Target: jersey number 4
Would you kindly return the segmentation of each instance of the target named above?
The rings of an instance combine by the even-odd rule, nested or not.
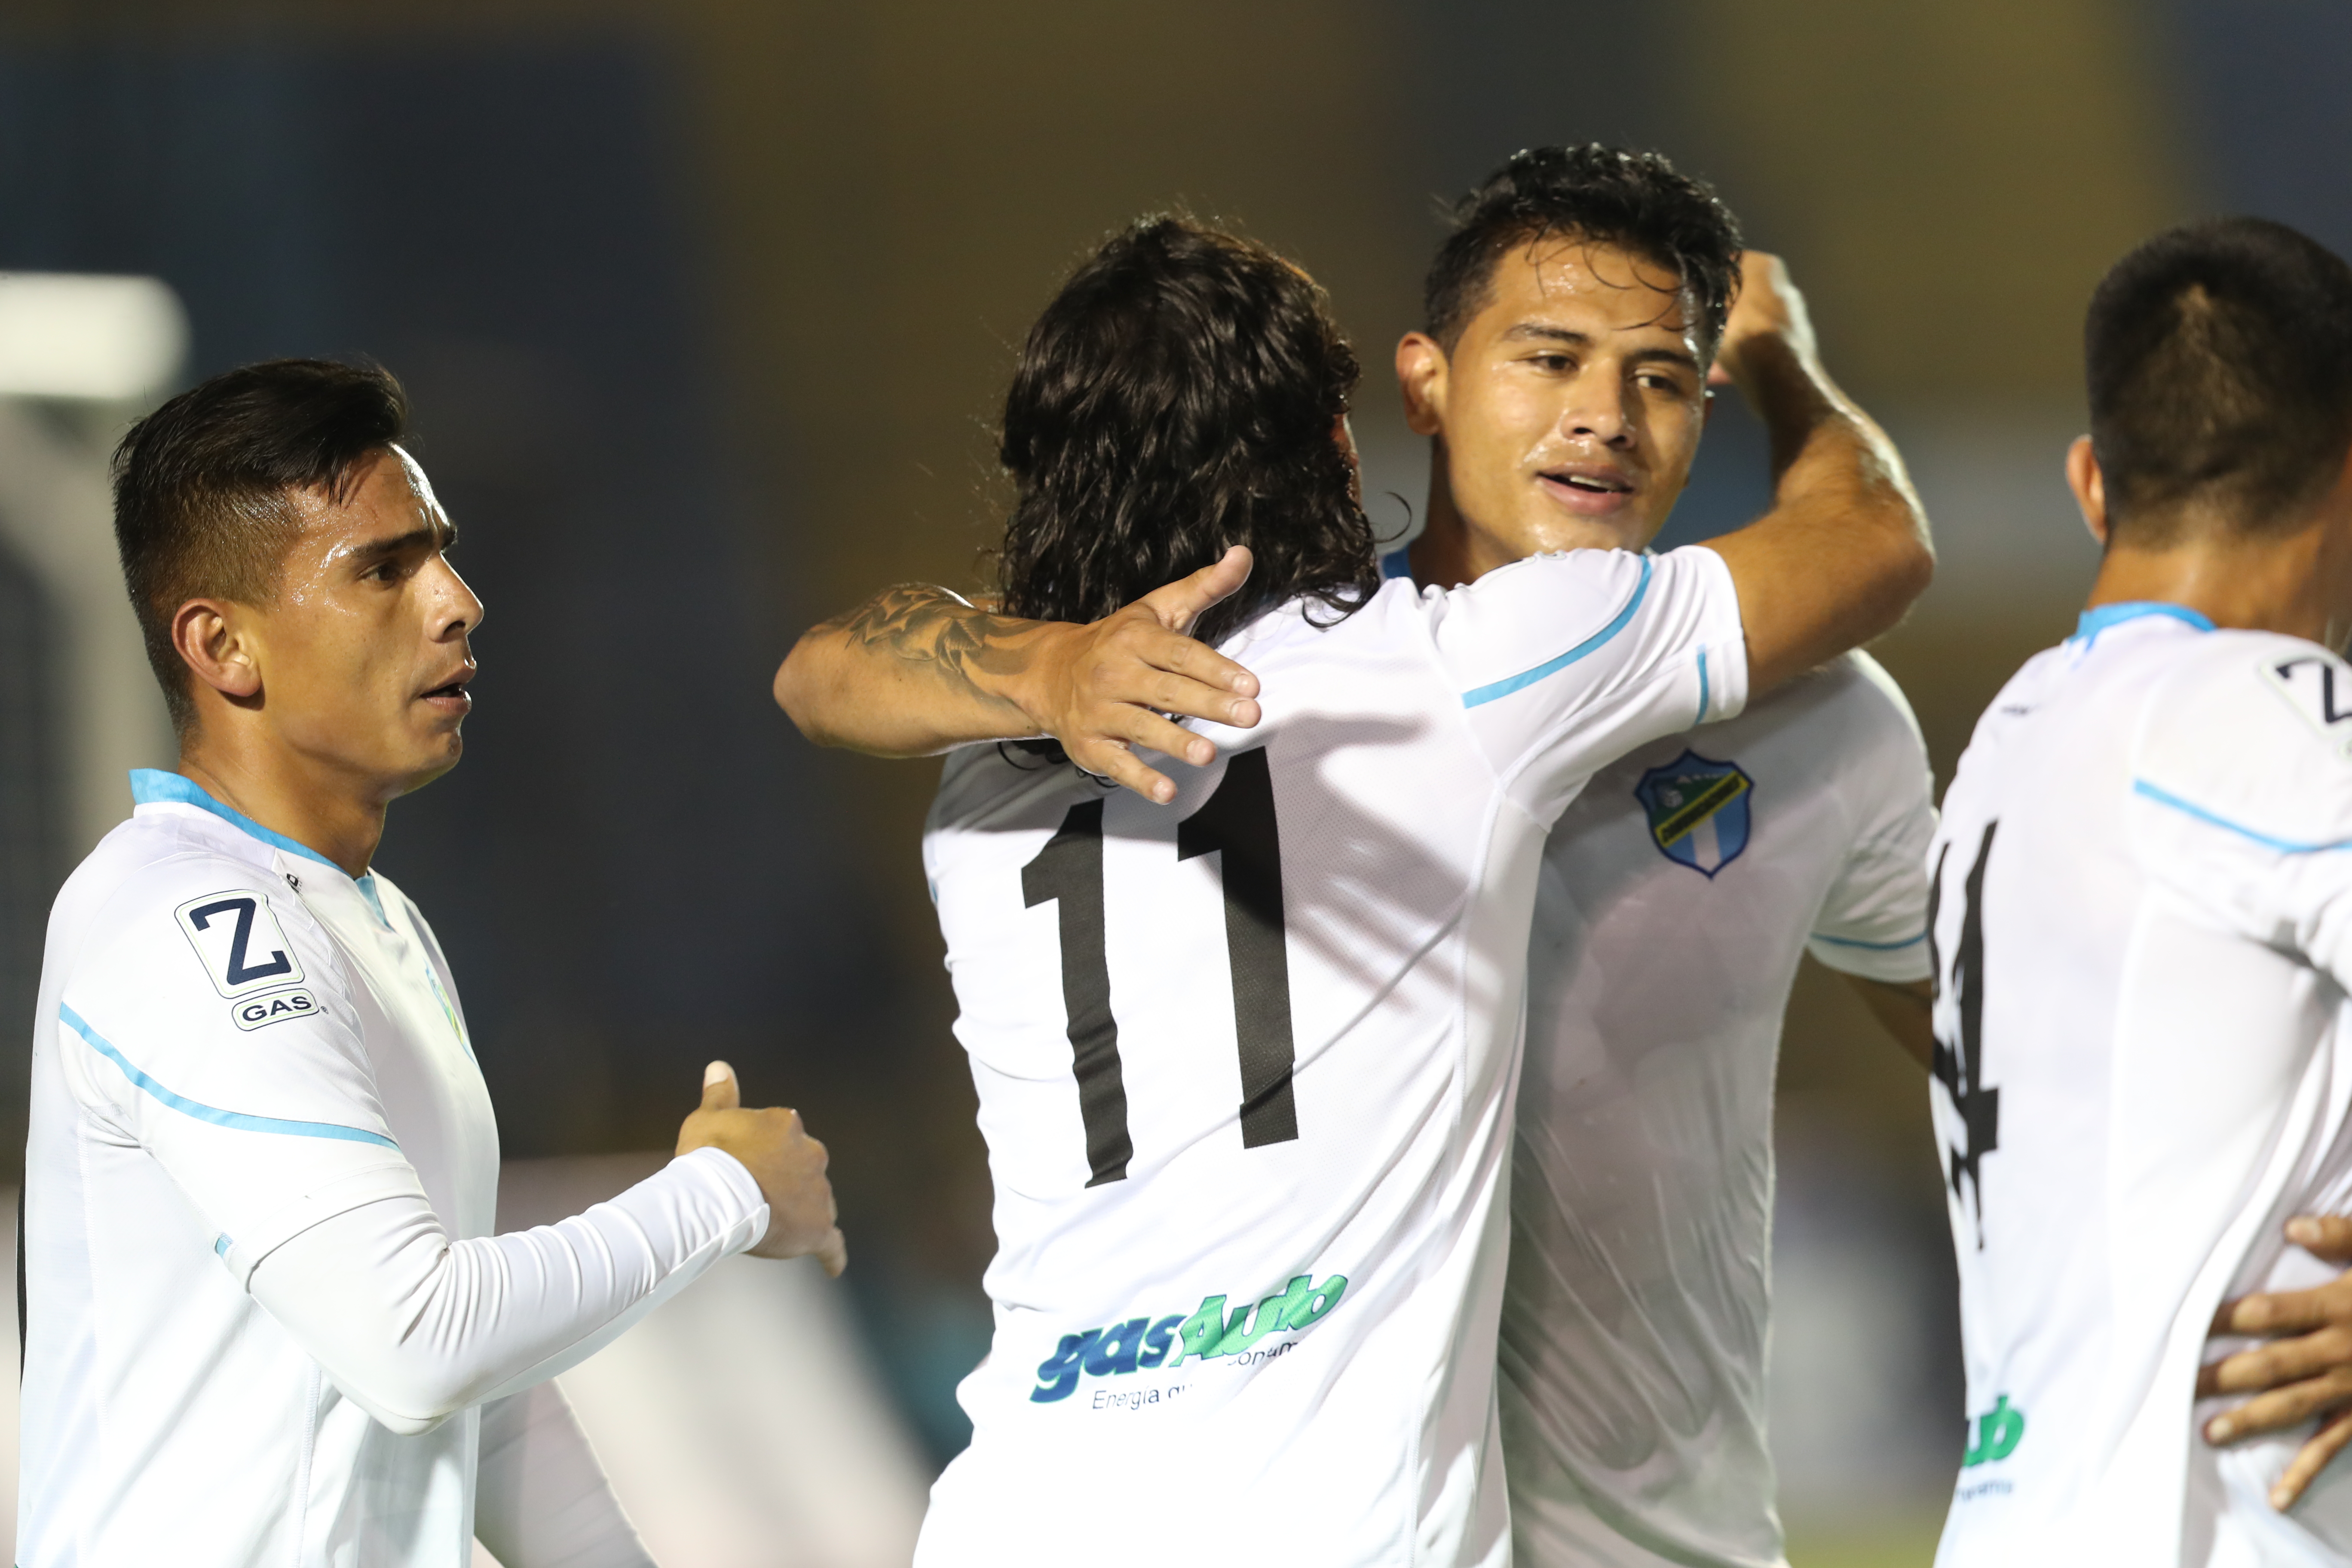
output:
[[[1964,1178],[1975,1201],[1979,1248],[1983,1244],[1982,1160],[1999,1147],[2000,1089],[1984,1083],[1983,1031],[1985,952],[1983,923],[1984,881],[1998,826],[1997,821],[1986,825],[1974,860],[1963,879],[1961,931],[1948,977],[1935,934],[1949,844],[1939,856],[1931,887],[1928,919],[1931,961],[1938,986],[1954,999],[1952,1032],[1938,1032],[1933,1047],[1931,1074],[1944,1088],[1960,1121],[1961,1145],[1949,1151],[1948,1181],[1956,1204],[1961,1201]]]
[[[1177,828],[1179,861],[1215,852],[1222,855],[1223,907],[1243,1094],[1239,1117],[1245,1149],[1297,1138],[1293,1088],[1295,1047],[1290,1009],[1278,835],[1268,762],[1263,747],[1233,754],[1217,791]],[[1103,871],[1103,801],[1071,806],[1056,834],[1022,870],[1024,905],[1057,903],[1063,992],[1090,1169],[1089,1186],[1124,1179],[1132,1155],[1122,1069],[1106,956]]]

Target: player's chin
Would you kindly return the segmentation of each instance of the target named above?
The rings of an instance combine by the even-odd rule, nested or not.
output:
[[[407,748],[409,756],[407,790],[416,789],[453,769],[463,757],[462,717],[421,727],[412,734]]]

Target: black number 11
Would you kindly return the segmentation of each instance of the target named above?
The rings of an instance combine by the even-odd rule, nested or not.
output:
[[[1261,747],[1233,754],[1218,790],[1178,827],[1179,861],[1214,852],[1222,856],[1223,904],[1243,1092],[1239,1113],[1245,1149],[1297,1139],[1293,1085],[1295,1045],[1290,1010],[1278,834],[1266,752]],[[1097,800],[1071,806],[1056,834],[1023,869],[1024,906],[1057,902],[1064,1000],[1091,1173],[1088,1186],[1124,1179],[1132,1155],[1122,1068],[1106,960],[1102,848],[1104,803]]]

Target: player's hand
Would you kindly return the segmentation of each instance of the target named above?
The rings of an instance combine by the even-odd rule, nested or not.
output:
[[[1034,658],[1014,700],[1040,731],[1058,741],[1074,763],[1164,805],[1174,797],[1175,784],[1136,757],[1137,749],[1155,750],[1203,767],[1217,756],[1215,744],[1171,721],[1168,715],[1191,716],[1244,730],[1262,717],[1254,674],[1187,635],[1201,616],[1244,584],[1252,565],[1249,550],[1235,545],[1215,563],[1153,592],[1097,623],[1056,627],[1052,642]]]
[[[675,1153],[681,1155],[702,1147],[718,1147],[740,1162],[756,1180],[771,1209],[767,1233],[750,1252],[762,1258],[788,1258],[814,1254],[830,1276],[838,1277],[845,1267],[845,1243],[837,1224],[837,1211],[826,1173],[829,1156],[824,1145],[807,1134],[797,1111],[782,1108],[742,1109],[736,1074],[728,1063],[715,1060],[706,1068],[701,1105],[684,1121]]]
[[[1815,363],[1819,349],[1804,298],[1794,284],[1784,263],[1775,255],[1751,250],[1742,254],[1740,284],[1707,380],[1710,385],[1737,385],[1753,398],[1759,356],[1784,352],[1808,366]]]
[[[2238,1352],[2200,1369],[2196,1390],[2199,1397],[2252,1393],[2256,1397],[2208,1421],[2204,1436],[2214,1445],[2292,1427],[2319,1416],[2321,1426],[2298,1452],[2270,1493],[2273,1506],[2283,1510],[2292,1505],[2334,1456],[2352,1440],[2352,1272],[2326,1285],[2305,1290],[2251,1295],[2222,1305],[2212,1327],[2216,1334],[2263,1336],[2272,1342]],[[2331,1262],[2352,1263],[2352,1217],[2297,1216],[2285,1226],[2288,1240]]]

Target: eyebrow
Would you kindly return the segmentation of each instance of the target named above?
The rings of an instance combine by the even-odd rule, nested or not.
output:
[[[1589,347],[1595,342],[1590,334],[1537,322],[1521,322],[1507,330],[1502,336],[1508,342],[1544,342],[1576,347]],[[1654,347],[1635,350],[1626,357],[1635,363],[1665,362],[1695,371],[1700,367],[1696,356],[1685,350]]]
[[[455,524],[444,522],[438,527],[427,522],[401,534],[359,545],[352,552],[352,559],[363,566],[370,566],[387,559],[421,548],[446,551],[456,545],[457,533]]]

